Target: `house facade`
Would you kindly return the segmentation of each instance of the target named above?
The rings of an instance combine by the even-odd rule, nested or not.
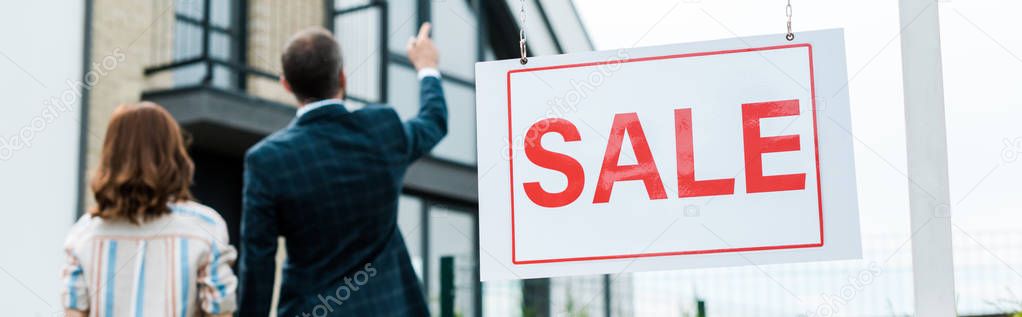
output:
[[[242,163],[245,150],[265,136],[286,126],[295,115],[296,102],[278,83],[281,49],[291,34],[308,27],[323,27],[334,32],[340,44],[349,85],[345,102],[348,108],[359,108],[371,103],[389,103],[404,119],[415,115],[418,103],[418,82],[414,69],[404,53],[406,41],[425,20],[434,24],[433,38],[441,53],[440,69],[449,108],[449,135],[430,155],[413,164],[407,174],[399,207],[399,224],[434,315],[449,311],[461,316],[500,315],[544,316],[566,312],[583,312],[594,315],[626,311],[630,286],[619,287],[611,284],[628,282],[601,276],[561,279],[484,283],[478,281],[478,251],[475,139],[474,63],[483,61],[518,57],[519,0],[302,0],[282,1],[260,0],[87,0],[86,5],[85,61],[100,61],[116,53],[125,58],[94,87],[83,91],[81,153],[82,165],[79,213],[92,203],[87,193],[88,174],[97,164],[104,130],[114,108],[121,103],[139,100],[151,100],[167,108],[186,131],[191,142],[189,150],[197,165],[193,192],[200,201],[217,209],[228,223],[231,241],[238,241],[241,215]],[[527,20],[530,55],[544,55],[593,50],[592,44],[571,0],[529,0]],[[453,307],[440,307],[445,294],[454,294]]]

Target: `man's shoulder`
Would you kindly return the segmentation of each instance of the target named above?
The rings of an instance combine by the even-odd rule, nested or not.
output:
[[[353,112],[357,117],[357,121],[366,123],[365,127],[373,136],[379,136],[396,137],[397,133],[404,134],[402,120],[398,112],[391,106],[383,104],[369,104],[363,108]]]
[[[265,166],[287,155],[295,149],[301,148],[302,144],[312,141],[308,138],[323,134],[318,129],[342,129],[328,133],[338,137],[347,138],[355,137],[355,135],[368,135],[376,142],[392,143],[404,141],[403,121],[398,113],[393,107],[383,104],[370,104],[348,113],[349,119],[342,119],[343,116],[334,118],[338,122],[327,124],[320,124],[312,126],[290,126],[265,137],[246,151],[245,158],[246,163]],[[344,131],[350,132],[352,128],[356,130],[362,130],[363,133],[350,134]],[[345,126],[349,128],[339,128]]]
[[[291,128],[286,128],[268,135],[247,150],[245,156],[246,161],[253,162],[263,161],[273,156],[278,152],[286,148],[288,142],[292,142],[293,135],[289,130]]]
[[[394,108],[388,105],[382,104],[369,104],[364,107],[353,112],[355,115],[367,117],[371,117],[383,119],[387,120],[390,122],[400,122],[400,117]]]

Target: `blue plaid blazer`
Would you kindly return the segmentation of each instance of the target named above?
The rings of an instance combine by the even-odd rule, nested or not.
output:
[[[440,79],[426,76],[420,83],[420,108],[417,116],[403,123],[392,107],[370,106],[357,111],[349,111],[340,103],[312,110],[295,119],[290,126],[267,137],[248,151],[245,160],[240,270],[239,316],[269,316],[279,235],[286,239],[286,254],[277,316],[421,316],[429,314],[420,284],[413,269],[408,252],[397,225],[397,205],[403,177],[410,163],[429,152],[447,133],[447,110]]]

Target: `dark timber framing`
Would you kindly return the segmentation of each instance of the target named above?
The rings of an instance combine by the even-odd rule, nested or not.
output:
[[[85,192],[86,188],[88,163],[87,158],[88,151],[90,111],[89,103],[90,97],[90,88],[85,85],[81,85],[79,142],[78,169],[76,192],[77,197],[75,210],[72,212],[75,220],[84,213],[85,205]],[[83,83],[87,82],[87,75],[91,70],[92,32],[94,0],[84,0],[85,9],[84,16],[82,66],[82,79]]]
[[[248,22],[248,0],[236,0],[233,4],[233,23],[232,23],[236,38],[234,42],[234,47],[231,53],[234,60],[241,65],[248,65],[247,51],[248,43],[248,34],[247,30]],[[242,90],[247,90],[247,73],[240,71],[235,73],[237,86]]]
[[[473,0],[477,22],[476,60],[480,62],[486,60],[486,56],[484,48],[487,38],[487,30],[489,26],[485,12],[486,0]],[[474,290],[474,316],[481,317],[483,314],[482,304],[483,303],[482,294],[483,290],[481,281],[473,284]],[[479,219],[478,204],[472,208],[477,212],[473,213],[475,226],[473,228],[473,249],[480,250],[479,231]],[[474,268],[473,277],[476,282],[481,280],[480,264],[481,260],[478,251],[476,253],[476,264]],[[475,123],[473,120],[473,129],[475,129]]]
[[[421,220],[420,227],[422,228],[420,232],[421,236],[421,248],[423,261],[422,266],[422,281],[423,293],[428,301],[429,296],[430,282],[429,276],[430,268],[429,260],[430,248],[430,242],[429,238],[431,234],[430,211],[432,202],[429,199],[421,198]]]

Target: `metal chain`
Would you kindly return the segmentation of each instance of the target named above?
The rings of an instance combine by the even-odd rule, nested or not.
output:
[[[788,41],[790,41],[794,40],[795,36],[792,30],[792,24],[791,20],[792,16],[792,10],[791,1],[789,0],[787,2],[786,8],[787,26],[787,33],[785,37]]]
[[[527,56],[526,39],[526,0],[521,0],[520,12],[520,43],[519,41],[521,57],[520,62],[523,65],[527,64],[528,60]]]

